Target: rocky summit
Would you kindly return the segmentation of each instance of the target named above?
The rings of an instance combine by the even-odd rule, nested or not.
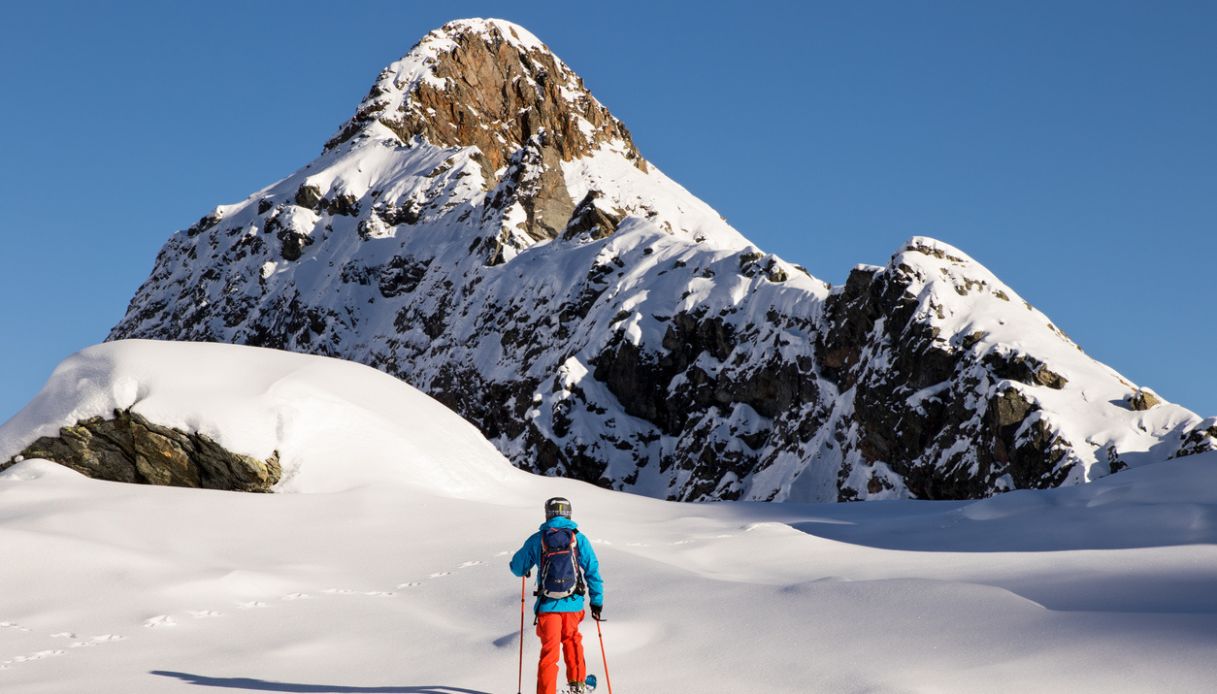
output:
[[[220,206],[169,239],[111,337],[230,342],[341,357],[371,365],[413,384],[468,419],[520,468],[671,499],[837,500],[982,497],[1006,490],[1078,484],[1138,465],[1217,448],[1217,423],[1161,399],[1085,355],[1057,326],[965,253],[932,238],[912,238],[884,266],[858,266],[843,286],[831,287],[802,268],[759,250],[711,209],[642,158],[625,126],[591,95],[579,77],[530,32],[503,20],[461,20],[432,32],[378,76],[368,95],[312,163],[236,204]]]

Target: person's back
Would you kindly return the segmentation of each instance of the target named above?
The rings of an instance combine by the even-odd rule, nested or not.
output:
[[[571,503],[564,498],[552,498],[545,503],[546,520],[537,532],[529,537],[510,560],[512,574],[522,577],[529,575],[534,566],[538,569],[535,609],[537,634],[541,641],[541,652],[538,667],[537,694],[556,694],[559,646],[563,654],[570,691],[581,692],[587,675],[579,625],[585,615],[585,604],[589,602],[593,618],[600,619],[603,602],[603,587],[597,558],[590,542],[578,529],[578,525],[571,519]]]

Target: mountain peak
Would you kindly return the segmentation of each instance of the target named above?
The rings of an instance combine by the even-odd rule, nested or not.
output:
[[[420,138],[434,145],[479,148],[488,182],[523,147],[530,144],[551,151],[562,161],[570,161],[608,145],[645,171],[646,165],[625,126],[591,95],[580,78],[529,31],[513,23],[496,19],[465,19],[452,21],[429,33],[402,58],[385,68],[350,120],[326,144],[327,152],[380,124],[406,145]]]
[[[914,236],[883,266],[860,267],[836,290],[750,243],[711,208],[639,156],[625,127],[591,96],[577,75],[528,31],[500,20],[459,20],[434,31],[382,72],[356,113],[316,160],[236,204],[219,208],[169,240],[112,337],[241,343],[342,357],[367,363],[419,387],[471,421],[520,467],[664,497],[686,499],[974,498],[1010,489],[1075,484],[1168,456],[1217,447],[1217,428],[1143,390],[1086,355],[1043,315],[977,261],[941,241]]]

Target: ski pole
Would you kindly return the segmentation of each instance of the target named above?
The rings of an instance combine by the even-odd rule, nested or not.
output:
[[[605,676],[608,687],[608,693],[612,694],[611,678],[607,664],[607,658],[605,652],[604,643],[600,625],[601,619],[595,619],[598,636],[602,653],[602,659],[605,671]]]
[[[522,694],[522,672],[523,650],[525,604],[526,600],[525,596],[526,588],[526,584],[527,576],[521,578],[521,607],[520,630],[520,645],[518,686],[518,690],[517,694]]]

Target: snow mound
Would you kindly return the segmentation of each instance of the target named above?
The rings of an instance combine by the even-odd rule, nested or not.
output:
[[[9,459],[39,437],[56,435],[60,428],[93,417],[110,417],[115,410],[129,409],[160,425],[202,433],[232,451],[263,458],[278,450],[285,474],[275,491],[306,493],[331,492],[371,484],[407,484],[444,496],[480,498],[512,488],[525,474],[514,469],[471,425],[425,394],[372,368],[341,360],[233,345],[126,340],[90,347],[62,362],[33,402],[0,428],[0,461]]]

